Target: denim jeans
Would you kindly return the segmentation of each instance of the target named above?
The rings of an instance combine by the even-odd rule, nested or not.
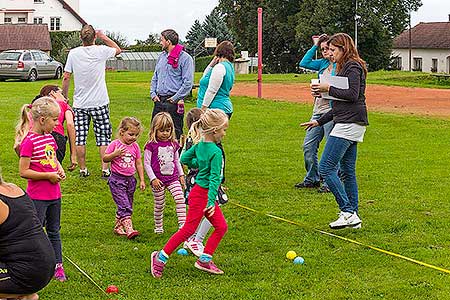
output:
[[[318,164],[318,152],[320,143],[325,135],[327,140],[334,124],[332,120],[322,126],[318,126],[310,129],[306,131],[306,134],[304,139],[303,148],[305,168],[307,173],[304,179],[304,183],[310,183],[312,184],[320,181],[320,178]],[[323,114],[312,114],[311,121],[319,119]]]
[[[352,141],[342,138],[330,136],[327,141],[322,156],[319,167],[319,171],[331,191],[335,197],[341,211],[351,213],[358,212],[358,188],[357,186],[355,170],[357,154],[357,142]],[[338,170],[340,164],[340,179],[338,175]]]
[[[34,205],[39,219],[41,223],[45,229],[48,237],[53,247],[55,254],[56,259],[56,263],[62,263],[62,251],[60,233],[60,227],[61,205],[61,198],[56,200],[33,200]]]

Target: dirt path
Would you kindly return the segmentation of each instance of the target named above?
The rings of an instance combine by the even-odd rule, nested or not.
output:
[[[450,89],[409,88],[378,85],[368,85],[366,92],[368,110],[372,111],[391,112],[397,113],[444,117],[450,117]],[[262,91],[263,98],[277,100],[311,103],[312,99],[309,89],[309,84],[264,83]],[[233,88],[232,95],[257,97],[257,83],[236,83]]]

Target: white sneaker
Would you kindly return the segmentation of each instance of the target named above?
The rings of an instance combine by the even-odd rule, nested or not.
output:
[[[361,224],[362,222],[358,215],[355,213],[344,212],[340,212],[339,214],[339,218],[335,221],[330,223],[329,225],[331,229],[340,229],[348,227],[357,229],[361,228]]]
[[[195,256],[199,257],[203,254],[204,248],[203,243],[198,240],[194,238],[192,239],[190,239],[184,242],[183,247],[190,250]]]

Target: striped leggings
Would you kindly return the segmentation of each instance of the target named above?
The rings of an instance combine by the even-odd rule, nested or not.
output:
[[[179,181],[174,181],[164,188],[160,190],[156,190],[152,189],[153,194],[154,198],[154,212],[155,232],[163,232],[163,214],[165,206],[165,193],[166,187],[174,198],[176,205],[176,211],[178,222],[179,227],[182,227],[184,225],[186,218],[186,204],[181,185]]]

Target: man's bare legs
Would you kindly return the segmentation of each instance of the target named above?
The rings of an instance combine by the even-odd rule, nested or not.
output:
[[[107,146],[99,146],[99,152],[102,164],[102,170],[108,170],[109,168],[109,163],[107,163],[103,162],[103,157],[104,157]]]
[[[76,146],[77,152],[77,158],[81,172],[84,172],[81,170],[87,170],[86,165],[86,146],[84,145],[78,145]],[[107,146],[99,146],[99,153],[101,161],[102,171],[108,170],[109,168],[109,163],[104,163],[103,160]]]

